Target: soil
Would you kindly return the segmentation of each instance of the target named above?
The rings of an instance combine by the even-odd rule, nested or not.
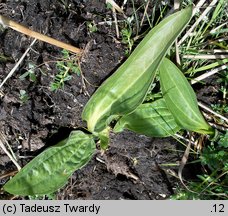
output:
[[[50,91],[50,84],[57,73],[56,62],[61,56],[60,49],[51,45],[37,41],[16,72],[6,83],[1,90],[2,94],[0,101],[0,130],[10,145],[16,156],[20,165],[24,166],[35,156],[51,144],[53,140],[60,140],[67,136],[74,129],[86,128],[86,124],[81,119],[82,110],[89,98],[97,88],[126,58],[125,51],[126,47],[116,36],[115,25],[110,26],[103,21],[113,19],[112,11],[106,7],[105,1],[97,0],[75,0],[65,1],[51,0],[43,1],[39,0],[17,1],[6,0],[0,2],[0,13],[32,29],[43,33],[47,35],[86,50],[84,55],[80,62],[82,75],[72,74],[72,79],[66,82],[64,88],[54,92]],[[178,163],[182,157],[181,146],[172,138],[150,138],[127,131],[119,134],[111,134],[111,141],[109,149],[102,155],[99,151],[86,166],[74,173],[65,187],[57,192],[57,199],[165,199],[174,193],[175,189],[179,182],[177,178],[173,176],[179,167],[161,166],[165,164]],[[3,80],[33,40],[9,28],[0,32],[0,55],[7,57],[7,61],[1,61],[0,68],[0,80]],[[0,176],[17,169],[14,165],[0,148]],[[33,82],[27,78],[22,81],[19,77],[26,72],[31,63],[37,66],[35,69],[36,81]],[[23,103],[20,98],[20,90],[25,90],[29,98]],[[88,22],[97,23],[97,30],[92,33],[88,27]],[[131,14],[133,9],[130,1],[125,5],[127,13]],[[0,198],[5,199],[11,198],[6,192],[1,192]],[[1,179],[0,186],[4,185],[10,176]],[[136,7],[145,1],[134,1]],[[193,170],[187,169],[188,176]],[[69,6],[64,8],[63,1]]]

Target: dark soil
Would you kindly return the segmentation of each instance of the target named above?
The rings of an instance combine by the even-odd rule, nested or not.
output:
[[[51,143],[50,138],[53,134],[58,132],[58,138],[63,139],[71,130],[86,127],[86,123],[81,120],[82,110],[89,97],[104,80],[123,62],[126,57],[124,53],[125,47],[116,37],[115,25],[99,24],[96,32],[89,32],[86,22],[100,23],[113,17],[111,10],[106,8],[105,1],[97,0],[78,0],[64,1],[69,3],[67,8],[58,0],[48,1],[35,0],[23,1],[1,1],[0,8],[0,13],[32,29],[86,50],[80,64],[82,69],[83,77],[72,74],[73,78],[65,84],[64,89],[52,92],[49,87],[57,72],[55,64],[56,59],[61,58],[60,49],[40,41],[36,43],[14,75],[9,79],[1,90],[3,94],[0,100],[0,131],[5,136],[16,156],[20,165],[23,166]],[[182,154],[175,150],[181,146],[172,138],[161,139],[149,138],[129,132],[124,132],[120,134],[112,134],[110,147],[103,156],[98,152],[89,163],[83,169],[76,171],[69,181],[68,185],[57,193],[57,199],[164,199],[173,194],[178,180],[170,174],[177,172],[175,167],[166,167],[161,164],[179,163]],[[0,32],[0,55],[10,58],[0,63],[0,80],[3,80],[33,40],[9,28]],[[0,175],[16,170],[14,165],[0,148]],[[37,66],[35,72],[37,80],[33,83],[27,78],[23,80],[18,78],[28,69],[29,62]],[[20,98],[20,90],[25,90],[30,98],[23,104]],[[127,11],[132,13],[132,5],[128,2]],[[3,186],[9,177],[1,179],[0,185]],[[2,192],[0,196],[4,198],[10,198],[10,196]],[[136,1],[136,5],[140,5],[143,1]]]

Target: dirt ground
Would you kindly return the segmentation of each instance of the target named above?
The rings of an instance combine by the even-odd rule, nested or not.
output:
[[[80,65],[84,77],[72,74],[73,78],[65,84],[64,89],[54,92],[50,91],[50,84],[57,72],[55,63],[57,59],[61,57],[61,49],[42,42],[37,41],[14,75],[9,79],[1,90],[2,94],[0,101],[0,131],[5,137],[17,157],[19,164],[23,166],[36,155],[56,140],[60,140],[67,136],[71,130],[86,127],[86,123],[81,120],[82,110],[89,98],[99,85],[127,58],[124,52],[126,47],[116,37],[115,25],[109,26],[105,21],[113,19],[112,11],[106,7],[105,1],[97,0],[77,0],[65,1],[69,7],[65,9],[60,0],[44,1],[39,0],[19,1],[6,0],[0,2],[0,13],[32,29],[86,50],[85,54],[81,60]],[[119,134],[112,134],[110,146],[107,152],[103,156],[98,152],[84,168],[75,172],[66,186],[57,193],[57,199],[165,199],[173,194],[179,182],[173,175],[179,167],[162,165],[178,163],[183,153],[181,145],[173,138],[150,138],[127,131]],[[0,61],[0,80],[2,81],[25,51],[33,39],[10,29],[0,31],[0,55],[8,58]],[[17,169],[0,148],[0,176]],[[35,68],[36,81],[32,82],[28,79],[21,80],[19,77],[26,72],[30,63],[40,67]],[[25,90],[28,95],[27,101],[22,103],[20,97],[20,90]],[[88,22],[97,23],[97,31],[91,32],[88,28]],[[211,94],[207,89],[201,90],[201,98],[208,100],[207,94]],[[194,176],[194,169],[190,167],[185,170],[187,176]],[[129,1],[126,7],[127,13],[132,14],[132,5]],[[1,192],[0,198],[5,199],[11,198],[8,194]],[[0,179],[1,187],[10,177]],[[135,1],[136,8],[144,1]],[[151,4],[149,10],[153,9]]]

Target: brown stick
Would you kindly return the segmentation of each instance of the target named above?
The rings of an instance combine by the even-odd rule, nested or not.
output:
[[[81,53],[81,51],[80,49],[68,44],[62,42],[47,36],[37,32],[33,31],[28,28],[1,15],[0,16],[0,24],[1,24],[10,28],[26,35],[30,37],[32,37],[47,43],[54,45],[63,49],[69,50],[70,51],[74,53]]]
[[[9,176],[14,176],[17,172],[18,174],[18,170],[14,170],[16,171],[13,171],[6,173],[2,175],[0,175],[0,180]]]

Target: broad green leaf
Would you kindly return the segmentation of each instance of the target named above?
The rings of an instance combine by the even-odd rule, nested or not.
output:
[[[178,67],[169,60],[165,58],[162,62],[159,69],[160,73],[160,80],[162,92],[168,108],[173,115],[177,123],[181,128],[192,131],[205,134],[214,134],[214,130],[210,126],[205,120],[200,111],[197,103],[197,99],[193,89],[181,71],[177,68]]]
[[[87,135],[80,131],[73,131],[68,138],[62,141],[55,146],[49,148],[42,153],[36,157],[30,162],[14,177],[10,181],[5,184],[4,189],[8,192],[12,194],[21,195],[42,195],[49,194],[54,192],[66,184],[69,177],[74,171],[83,167],[91,158],[95,150],[95,144],[91,135]]]
[[[112,116],[123,116],[133,111],[142,103],[147,92],[154,78],[157,69],[161,61],[172,44],[191,18],[192,11],[192,7],[188,7],[188,8],[173,14],[165,19],[151,30],[133,52],[130,56],[117,70],[117,71],[102,84],[90,99],[83,110],[82,118],[87,121],[88,128],[91,132],[96,133],[105,129],[108,123],[107,120],[112,118]]]
[[[180,130],[180,128],[176,123],[172,115],[166,106],[165,100],[163,98],[155,101],[151,103],[148,103],[140,105],[135,111],[128,115],[122,117],[117,123],[114,128],[114,132],[121,132],[125,128],[140,134],[143,134],[148,136],[157,137],[165,137],[174,135],[176,132]]]

